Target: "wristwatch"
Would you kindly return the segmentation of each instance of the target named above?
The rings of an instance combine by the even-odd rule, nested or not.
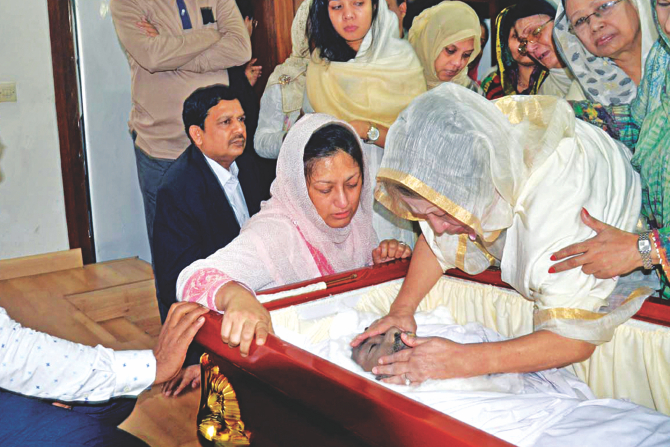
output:
[[[639,234],[638,241],[638,250],[641,256],[643,263],[644,269],[651,270],[653,267],[652,259],[651,258],[652,244],[650,238],[650,232],[644,232]]]
[[[367,138],[363,140],[365,141],[363,142],[370,144],[375,143],[378,139],[380,135],[379,129],[372,124],[370,124],[370,126],[367,132]]]

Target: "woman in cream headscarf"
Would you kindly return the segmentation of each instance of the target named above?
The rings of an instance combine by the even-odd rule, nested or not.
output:
[[[196,301],[214,310],[225,311],[222,327],[223,342],[240,345],[243,355],[247,353],[255,333],[260,345],[271,328],[269,316],[252,292],[297,282],[381,262],[397,257],[407,257],[412,251],[396,241],[384,241],[378,247],[376,234],[372,227],[372,179],[369,175],[359,141],[348,124],[326,115],[314,114],[303,117],[287,135],[278,158],[277,175],[271,189],[272,198],[263,203],[260,211],[243,225],[239,237],[206,259],[196,261],[181,272],[177,282],[177,300],[182,301]]]
[[[421,62],[428,89],[432,89],[444,82],[452,82],[477,92],[481,92],[479,86],[468,76],[466,66],[477,57],[481,50],[480,46],[481,26],[476,12],[468,5],[459,1],[446,1],[425,10],[414,19],[408,35],[408,40],[414,49]]]
[[[393,374],[392,383],[419,382],[431,378],[465,377],[492,373],[537,371],[585,360],[593,353],[595,346],[610,340],[616,327],[635,313],[653,290],[625,280],[599,280],[578,270],[551,275],[551,254],[569,241],[582,241],[593,232],[580,222],[580,211],[584,206],[600,219],[629,231],[636,227],[640,209],[640,179],[631,167],[627,150],[597,129],[576,119],[569,105],[561,99],[539,96],[509,96],[494,103],[459,87],[447,83],[418,98],[403,112],[389,132],[389,143],[380,172],[377,198],[400,215],[419,220],[424,235],[418,240],[408,275],[389,313],[354,340],[355,344],[394,325],[411,332],[415,327],[413,311],[446,269],[456,267],[470,274],[478,274],[494,263],[500,263],[502,279],[535,304],[534,333],[504,342],[461,346],[441,339],[404,338],[412,348],[384,359],[376,374]]]
[[[310,106],[318,113],[327,113],[350,123],[364,142],[364,149],[369,161],[369,167],[373,180],[381,162],[387,131],[398,115],[414,98],[425,91],[425,84],[420,63],[410,45],[399,37],[398,17],[389,10],[385,0],[313,0],[308,21],[308,38],[314,50],[307,71],[306,90]],[[398,239],[413,246],[415,238],[411,223],[395,216],[376,203],[373,224],[380,239]]]
[[[288,59],[276,67],[269,79],[261,99],[258,125],[254,139],[254,146],[258,154],[266,158],[277,159],[285,135],[288,131],[299,118],[303,107],[306,79],[306,72],[310,57],[309,46],[306,35],[306,26],[311,0],[305,0],[298,8],[291,27],[292,51]]]

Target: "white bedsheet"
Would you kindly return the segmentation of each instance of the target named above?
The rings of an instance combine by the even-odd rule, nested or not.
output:
[[[464,379],[429,381],[417,386],[400,386],[378,383],[455,418],[519,446],[599,446],[609,443],[614,446],[670,446],[670,418],[662,414],[626,401],[609,399],[596,399],[589,387],[568,371],[554,369],[532,374],[500,374]],[[363,313],[350,309],[340,309],[339,313],[291,325],[291,329],[275,324],[275,330],[279,337],[316,355],[374,381],[374,375],[364,372],[351,358],[350,340],[379,316],[371,313]],[[446,307],[438,307],[432,311],[416,314],[418,336],[440,336],[462,343],[503,340],[502,336],[478,323],[470,323],[464,326],[457,326]]]

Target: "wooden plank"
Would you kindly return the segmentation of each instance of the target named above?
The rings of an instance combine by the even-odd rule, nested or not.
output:
[[[19,285],[16,279],[7,281],[0,281],[0,306],[6,310],[9,316],[26,327],[74,342],[92,346],[99,344],[111,347],[110,344],[117,341],[112,335],[102,329],[93,321],[88,318],[71,304],[48,289],[50,284],[38,281],[22,281]]]
[[[70,269],[84,266],[83,265],[81,249],[75,249],[31,256],[10,259],[0,260],[0,280],[4,280]]]
[[[139,282],[127,284],[65,296],[65,298],[94,321],[99,322],[140,313],[137,308],[153,304],[156,310],[156,315],[158,318],[158,311],[156,301],[155,285],[153,280],[145,280]]]
[[[0,281],[0,304],[11,317],[23,325],[67,340],[92,346],[99,344],[115,349],[120,342],[109,332],[88,317],[63,296],[153,279],[150,264],[138,259],[125,259],[67,270]],[[155,323],[151,322],[145,326],[155,332]],[[147,318],[147,315],[137,315],[138,320]]]
[[[121,317],[100,323],[100,326],[113,335],[116,339],[129,345],[132,344],[133,349],[151,349],[155,344],[156,340],[147,334],[131,322],[125,318]]]

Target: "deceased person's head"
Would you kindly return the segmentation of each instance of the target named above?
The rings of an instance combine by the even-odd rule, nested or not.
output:
[[[357,346],[352,349],[352,359],[364,369],[364,371],[370,372],[375,365],[377,365],[380,357],[392,354],[401,350],[410,348],[401,339],[402,330],[396,327],[392,327],[385,333],[370,337]],[[388,376],[383,375],[378,375],[375,377],[379,380]]]

